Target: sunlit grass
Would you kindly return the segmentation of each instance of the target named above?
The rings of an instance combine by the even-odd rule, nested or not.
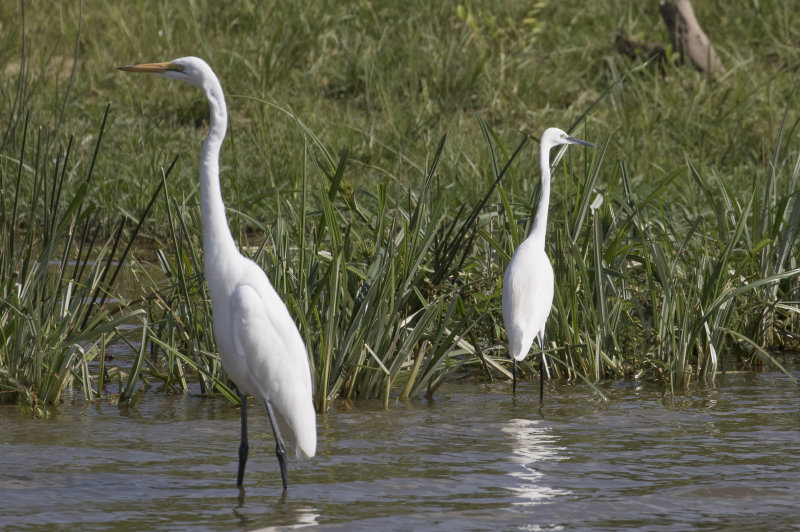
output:
[[[46,404],[59,403],[64,390],[74,390],[90,400],[103,395],[103,356],[108,343],[124,340],[120,328],[135,322],[148,329],[143,309],[125,308],[124,302],[115,300],[113,290],[117,276],[127,260],[130,247],[147,212],[133,228],[123,217],[111,234],[97,226],[96,206],[91,199],[93,163],[84,175],[77,173],[70,159],[73,138],[63,147],[52,142],[48,131],[40,129],[35,137],[29,129],[28,116],[21,123],[23,144],[16,165],[16,178],[8,190],[12,200],[10,212],[3,210],[2,229],[4,241],[0,254],[0,340],[0,400],[22,400],[36,410]],[[104,117],[98,133],[95,154],[99,151],[106,121]],[[29,181],[32,196],[24,202],[23,180]],[[137,384],[135,374],[129,378],[127,387],[131,389]],[[98,361],[101,368],[99,376],[89,367]],[[14,168],[10,162],[4,168]],[[73,180],[72,187],[64,185]]]
[[[107,324],[118,317],[93,294],[114,295],[105,259],[118,256],[123,243],[152,204],[129,257],[158,264],[165,276],[148,282],[126,312],[146,326],[122,395],[135,390],[134,375],[169,390],[187,390],[189,380],[199,380],[202,392],[231,394],[215,350],[199,240],[197,157],[208,119],[201,92],[158,79],[117,77],[115,67],[133,61],[165,60],[188,54],[203,56],[217,72],[227,93],[232,125],[222,153],[222,186],[235,239],[263,267],[294,316],[310,350],[318,408],[334,397],[390,398],[428,393],[455,370],[497,379],[508,374],[500,306],[500,279],[514,248],[529,231],[539,183],[536,138],[546,127],[579,124],[581,136],[598,144],[598,150],[570,154],[555,168],[547,248],[555,269],[556,293],[546,336],[557,376],[589,380],[635,376],[682,385],[755,360],[776,364],[770,352],[798,346],[797,232],[800,224],[796,87],[800,34],[783,5],[740,7],[717,1],[694,6],[728,70],[713,80],[678,65],[642,65],[617,56],[612,42],[616,28],[664,42],[667,33],[654,7],[619,1],[581,5],[524,2],[380,5],[308,2],[254,6],[249,1],[173,3],[153,0],[137,6],[60,4],[54,9],[35,2],[2,3],[0,134],[4,331],[29,329],[28,337],[5,332],[1,366],[16,393],[56,400],[65,386],[94,379],[89,363],[116,334]],[[50,365],[56,391],[37,392],[12,375],[9,364],[61,345],[80,345],[85,354],[56,349],[62,360],[81,361],[70,373]],[[48,260],[74,260],[76,243],[96,238],[83,277],[32,268],[50,238],[54,239]],[[58,309],[80,300],[82,315],[102,316],[93,332]],[[16,302],[17,284],[41,290],[28,303]],[[111,109],[97,157],[99,125],[108,101]],[[90,213],[93,232],[79,233]]]

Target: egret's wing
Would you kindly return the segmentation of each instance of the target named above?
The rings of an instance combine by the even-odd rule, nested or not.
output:
[[[551,308],[553,296],[553,273],[549,261],[543,251],[533,255],[515,254],[504,276],[502,306],[504,323],[509,340],[510,355],[520,361],[526,356],[534,340],[539,333],[544,331],[545,324]]]
[[[242,284],[235,289],[231,298],[231,315],[234,331],[234,342],[238,356],[246,361],[252,379],[266,399],[272,401],[272,394],[279,395],[281,388],[280,369],[282,365],[280,359],[285,351],[282,340],[271,322],[257,293],[252,287]]]
[[[239,354],[246,359],[253,385],[259,390],[263,399],[269,401],[285,427],[289,429],[297,445],[298,455],[314,456],[316,446],[316,421],[313,406],[309,367],[305,348],[295,325],[279,296],[263,298],[258,288],[249,284],[240,284],[233,292],[231,300],[232,317],[236,348]]]

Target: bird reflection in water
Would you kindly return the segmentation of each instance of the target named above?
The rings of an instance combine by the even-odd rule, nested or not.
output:
[[[557,444],[557,437],[552,434],[552,428],[543,424],[542,420],[520,419],[513,419],[501,428],[503,432],[510,435],[513,441],[510,459],[520,467],[508,473],[517,480],[509,488],[520,498],[513,504],[522,505],[527,505],[545,502],[557,496],[568,495],[568,491],[552,488],[543,484],[544,474],[540,469],[543,464],[562,460],[565,448]]]
[[[245,504],[245,489],[240,487],[238,499],[238,506],[234,509],[234,513],[239,519],[242,526],[252,530],[261,532],[302,528],[315,526],[319,525],[318,520],[321,514],[318,509],[304,505],[292,504],[288,498],[288,492],[284,491],[281,497],[272,504],[269,520],[274,525],[258,528],[252,528],[258,526],[258,521],[263,520],[263,499],[259,497],[251,499],[252,515]]]

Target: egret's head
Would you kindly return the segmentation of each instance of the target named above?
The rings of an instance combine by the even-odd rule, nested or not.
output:
[[[120,67],[118,68],[124,71],[157,74],[172,79],[183,81],[191,84],[202,89],[205,81],[211,78],[215,78],[213,72],[206,62],[200,58],[188,56],[177,59],[167,62],[139,64]]]
[[[564,144],[579,144],[591,147],[594,147],[594,145],[586,141],[570,136],[564,131],[558,128],[548,128],[543,134],[541,140],[541,145],[551,147]]]

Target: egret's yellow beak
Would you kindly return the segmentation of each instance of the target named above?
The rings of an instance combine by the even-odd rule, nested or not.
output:
[[[171,62],[161,62],[157,63],[147,63],[117,67],[120,70],[131,72],[153,73],[160,74],[170,71],[183,71],[182,67]]]

